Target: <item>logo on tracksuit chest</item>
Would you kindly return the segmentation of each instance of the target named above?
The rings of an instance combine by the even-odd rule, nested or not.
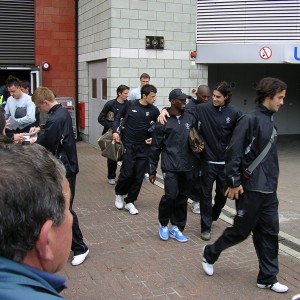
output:
[[[231,119],[232,118],[228,117],[225,119],[227,124],[230,124],[231,123]]]
[[[149,117],[150,113],[151,112],[146,112],[146,116]]]
[[[190,124],[189,123],[185,123],[185,126],[188,131],[190,128]]]

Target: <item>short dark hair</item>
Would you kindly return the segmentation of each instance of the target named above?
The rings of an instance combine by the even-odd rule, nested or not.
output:
[[[55,158],[52,154],[43,147],[37,144],[29,145],[14,144],[6,145],[0,144],[0,209],[0,256],[19,262],[23,260],[27,253],[32,250],[38,239],[43,224],[48,220],[52,220],[54,226],[58,226],[64,221],[65,215],[66,204],[63,192],[63,182],[65,174],[65,169],[61,162]]]
[[[129,90],[130,88],[128,86],[124,85],[119,85],[116,91],[118,96],[119,93],[121,93],[125,90]]]
[[[219,91],[224,97],[228,97],[225,99],[225,103],[230,103],[232,94],[232,90],[230,84],[225,81],[223,81],[218,83],[214,86],[213,90],[216,90]]]
[[[261,79],[256,88],[256,92],[255,103],[262,103],[266,97],[268,97],[273,98],[277,93],[287,89],[287,84],[279,79],[270,77],[266,77],[262,79]]]
[[[141,88],[141,97],[143,97],[143,93],[146,97],[147,96],[152,92],[157,93],[157,90],[155,86],[150,84],[147,84]]]
[[[140,80],[143,78],[148,78],[150,81],[150,75],[146,73],[142,73],[140,76]]]
[[[20,87],[21,85],[21,84],[20,80],[16,77],[12,76],[14,75],[9,75],[6,81],[6,86],[9,87],[13,86],[14,85],[16,87]]]
[[[21,87],[23,87],[25,89],[29,89],[30,87],[30,82],[27,80],[22,80],[21,83]]]

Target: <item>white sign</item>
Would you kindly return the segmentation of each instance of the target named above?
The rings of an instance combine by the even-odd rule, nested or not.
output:
[[[210,63],[261,63],[265,64],[267,63],[278,64],[287,63],[296,64],[300,64],[300,44],[271,44],[267,45],[257,44],[221,44],[201,45],[197,44],[197,52],[196,63],[201,63],[205,64]]]

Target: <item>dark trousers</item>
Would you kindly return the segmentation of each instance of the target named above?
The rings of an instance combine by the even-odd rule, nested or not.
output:
[[[202,193],[200,201],[201,228],[201,232],[210,231],[212,225],[212,221],[218,219],[227,199],[224,195],[226,190],[226,182],[224,170],[225,165],[213,164],[206,162],[201,162],[201,171],[200,182]],[[215,203],[212,208],[212,195],[213,185],[216,180],[216,195],[214,199]]]
[[[72,241],[71,250],[74,251],[74,255],[78,255],[83,253],[87,251],[88,247],[86,245],[83,240],[83,236],[79,226],[78,218],[75,212],[72,207],[75,195],[76,178],[76,174],[67,174],[66,177],[69,183],[70,187],[71,194],[70,205],[70,211],[73,216],[72,235]]]
[[[127,203],[133,203],[137,200],[143,181],[144,176],[148,163],[148,156],[150,148],[148,144],[142,145],[125,144],[125,152],[123,156],[123,160],[115,190],[115,195],[127,195],[127,197],[123,200]]]
[[[170,172],[166,171],[168,172],[163,172],[164,182],[164,187],[165,193],[162,197],[159,204],[159,212],[158,217],[159,221],[162,226],[166,226],[169,222],[173,225],[177,225],[181,232],[185,227],[187,219],[187,201],[192,189],[194,175],[193,171],[183,172]]]
[[[259,262],[259,273],[257,278],[257,282],[263,284],[272,284],[277,282],[278,266],[278,236],[279,230],[278,207],[278,201],[276,192],[267,194],[265,194],[258,192],[245,192],[241,198],[236,204],[237,210],[237,214],[235,218],[233,227],[228,227],[216,241],[214,244],[206,246],[204,256],[208,262],[212,264],[217,261],[222,251],[241,242],[247,238],[252,230],[253,234],[253,241]]]
[[[109,159],[107,159],[107,164],[108,174],[107,178],[110,179],[114,179],[116,178],[117,162]]]
[[[200,202],[201,195],[202,193],[200,181],[200,177],[202,173],[200,163],[201,162],[197,159],[195,164],[194,171],[194,178],[192,190],[190,195],[189,198],[195,202]]]

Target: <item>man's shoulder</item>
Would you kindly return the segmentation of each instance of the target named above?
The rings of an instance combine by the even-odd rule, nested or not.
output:
[[[7,103],[17,102],[16,101],[16,99],[11,96],[10,95],[7,99]]]
[[[32,96],[28,94],[24,93],[23,94],[26,100],[32,100]]]
[[[117,102],[117,100],[115,97],[114,99],[108,100],[105,104],[105,106],[109,106],[112,105]]]
[[[210,115],[216,111],[215,107],[213,106],[212,102],[204,102],[206,103],[201,103],[195,106],[191,109],[190,107],[189,111],[191,112],[195,112],[200,113],[204,115]]]
[[[25,93],[23,93],[23,96],[22,94],[21,99],[25,102],[31,104],[29,103],[34,103],[32,101],[32,97],[29,95]]]
[[[191,109],[195,107],[201,103],[195,102],[197,101],[193,99],[188,103],[186,105],[186,109]]]
[[[110,108],[116,104],[117,100],[115,99],[110,99],[112,100],[108,100],[104,105],[102,110],[110,109]]]
[[[195,120],[195,118],[191,110],[186,110],[185,112],[184,110],[183,117],[184,117],[188,119]]]
[[[255,109],[254,109],[249,112],[244,114],[241,118],[243,117],[246,120],[255,120],[261,116],[259,115],[261,115],[259,110]]]
[[[46,283],[44,279],[29,268],[21,263],[18,263],[14,261],[0,257],[0,262],[3,267],[0,271],[0,275],[2,279],[0,282],[0,299],[24,299],[24,294],[26,295],[25,299],[61,299],[59,295],[56,291],[50,284]],[[51,276],[53,274],[48,274]]]
[[[142,88],[138,87],[133,89],[130,91],[130,94],[139,92],[142,90],[140,89]]]
[[[202,111],[207,110],[215,108],[214,107],[213,103],[210,101],[207,102],[198,104],[196,107],[198,110],[204,110]]]
[[[160,112],[158,108],[156,108],[158,107],[153,104],[150,104],[149,107],[150,111],[151,109],[154,114],[158,114],[159,116]]]
[[[70,117],[69,111],[63,105],[59,104],[56,104],[52,109],[49,114],[49,120],[50,118],[55,119],[64,119]]]
[[[141,88],[139,87],[136,88],[131,90],[128,96],[128,100],[132,100],[131,101],[136,99],[140,99],[141,97]]]

